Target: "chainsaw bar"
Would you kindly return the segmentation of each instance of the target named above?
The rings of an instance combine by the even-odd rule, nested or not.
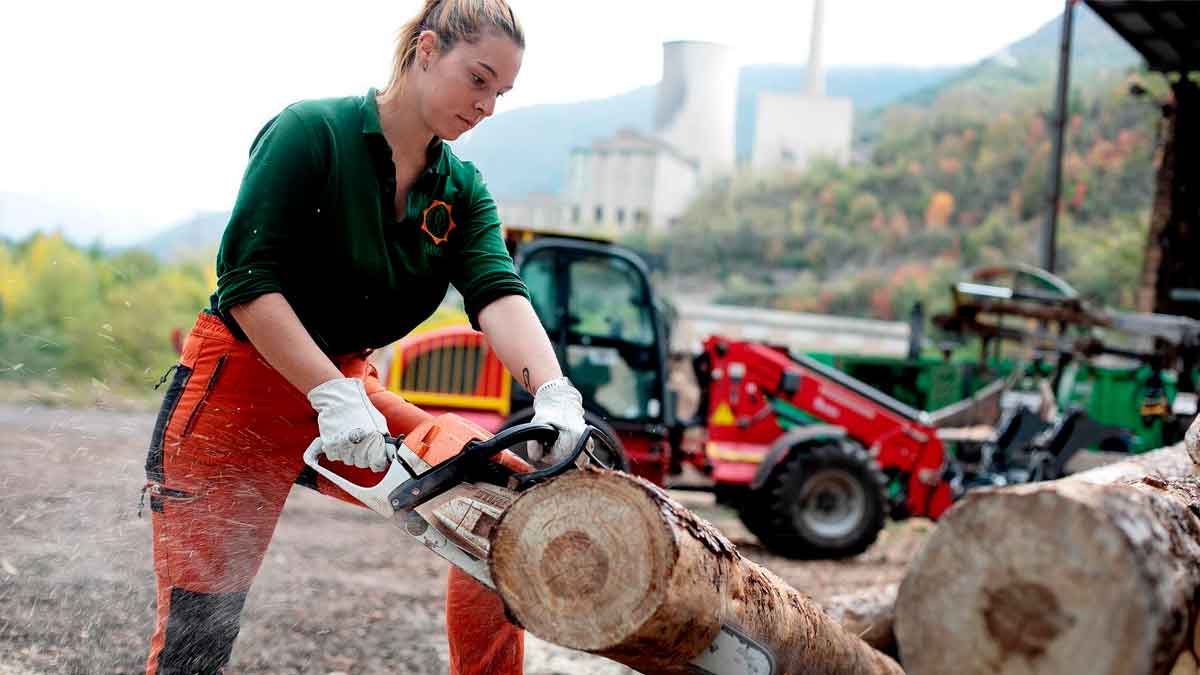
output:
[[[732,625],[723,625],[715,640],[698,656],[688,663],[690,668],[699,675],[773,675],[776,665],[771,651]]]

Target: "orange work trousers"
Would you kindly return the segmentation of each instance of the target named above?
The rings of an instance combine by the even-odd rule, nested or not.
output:
[[[291,486],[295,482],[358,505],[357,501],[303,464],[302,453],[319,434],[315,414],[306,397],[274,370],[249,342],[235,338],[218,317],[202,312],[186,341],[155,425],[146,465],[153,534],[153,548],[157,593],[157,616],[146,669],[147,675],[183,675],[220,673],[229,660],[247,591],[258,571]],[[523,631],[507,622],[500,599],[468,575],[451,566],[448,579],[446,612],[451,674],[520,675],[523,661]],[[333,359],[345,376],[362,378],[371,401],[385,417],[392,435],[405,434],[431,417],[384,387],[364,354]],[[376,484],[380,475],[332,460],[327,466],[362,486]]]

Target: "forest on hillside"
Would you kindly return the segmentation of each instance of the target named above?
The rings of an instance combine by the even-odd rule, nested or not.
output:
[[[676,276],[716,275],[722,281],[719,301],[799,311],[893,319],[906,316],[916,299],[935,311],[949,304],[948,286],[965,271],[979,265],[1012,262],[1039,264],[1038,238],[1048,213],[1053,123],[1049,105],[1054,95],[1048,78],[994,77],[985,72],[942,89],[927,100],[888,106],[873,123],[874,135],[866,141],[866,159],[845,165],[821,161],[802,172],[742,173],[707,187],[665,237],[634,236],[629,242],[663,255]],[[1165,82],[1145,74],[1106,71],[1073,90],[1067,115],[1059,222],[1057,271],[1090,299],[1104,305],[1131,308],[1145,244],[1161,116],[1156,101],[1167,95]],[[1138,97],[1130,94],[1133,78],[1150,91]]]
[[[114,253],[97,247],[80,248],[57,234],[38,234],[19,242],[0,241],[0,380],[56,383],[66,386],[148,392],[164,370],[178,359],[171,339],[174,329],[188,330],[216,283],[212,261],[164,263],[140,249]]]

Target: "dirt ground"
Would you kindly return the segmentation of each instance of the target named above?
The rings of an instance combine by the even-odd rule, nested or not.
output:
[[[143,465],[154,420],[153,412],[49,407],[11,402],[0,407],[0,675],[137,673],[143,666],[154,610],[149,517],[137,517],[138,496],[144,480]],[[250,593],[232,663],[232,673],[309,674],[446,673],[443,603],[445,563],[373,513],[294,487],[256,584]],[[850,561],[801,563],[775,557],[762,550],[728,510],[714,506],[708,494],[675,493],[681,501],[726,533],[744,553],[816,600],[878,584],[898,582],[930,526],[920,521],[888,526],[873,549]],[[632,672],[609,661],[554,646],[529,636],[526,643],[526,674]]]

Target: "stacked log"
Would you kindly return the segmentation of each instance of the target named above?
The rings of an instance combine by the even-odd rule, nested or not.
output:
[[[898,591],[895,627],[902,662],[909,674],[982,673],[1195,674],[1200,644],[1196,620],[1200,583],[1200,483],[1192,458],[1200,458],[1200,424],[1195,423],[1184,443],[1055,481],[972,492],[948,512],[912,564]]]
[[[847,631],[857,636],[869,645],[891,656],[896,653],[896,645],[894,633],[894,610],[899,588],[898,582],[879,586],[866,588],[859,591],[833,596],[823,603],[826,613]]]
[[[617,472],[588,469],[570,473],[524,492],[492,528],[489,564],[494,582],[512,620],[546,641],[611,658],[643,673],[693,673],[689,662],[702,655],[724,627],[733,629],[769,651],[777,675],[789,673],[859,674],[903,672],[895,662],[840,626],[815,603],[765,569],[742,557],[724,536],[648,482]]]

